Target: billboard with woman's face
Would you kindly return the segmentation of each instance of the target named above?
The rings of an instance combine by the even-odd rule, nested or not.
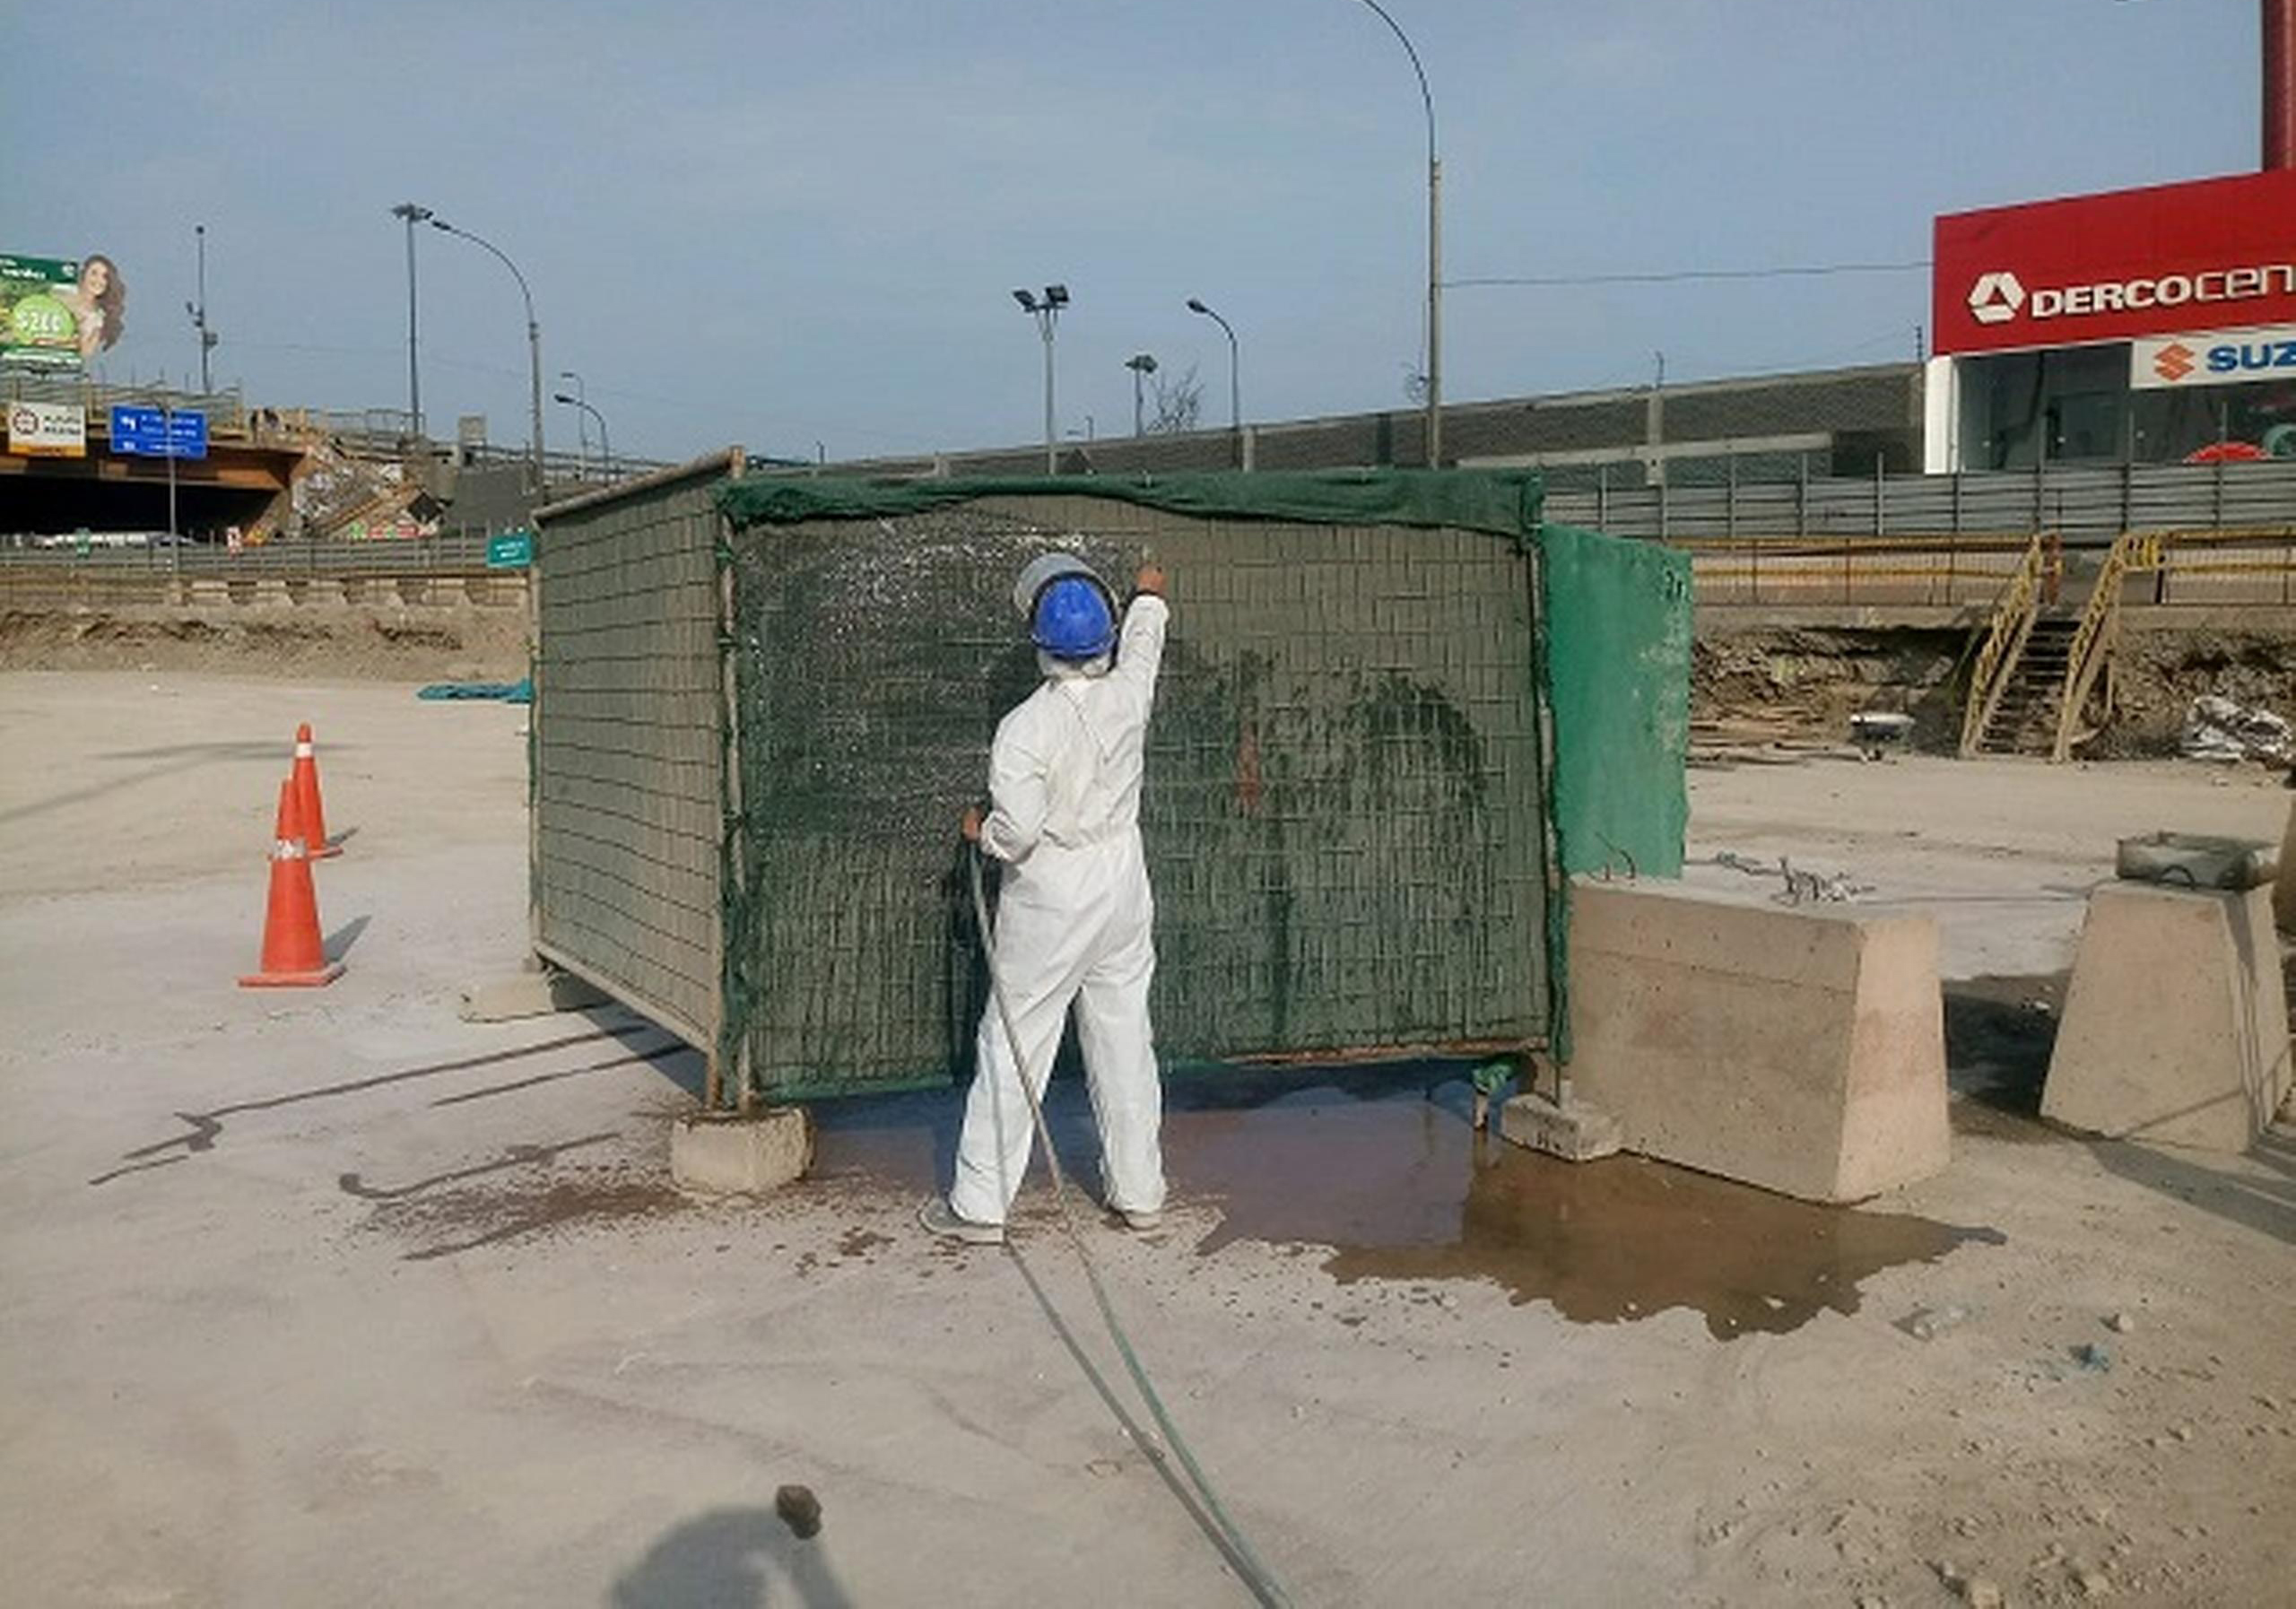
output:
[[[79,260],[0,255],[0,364],[53,371],[76,371],[88,360],[115,345],[124,329],[125,285],[117,265],[106,256],[92,254]]]

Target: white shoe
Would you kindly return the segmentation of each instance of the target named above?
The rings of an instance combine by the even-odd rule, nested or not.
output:
[[[989,1246],[1002,1245],[1005,1239],[1003,1225],[976,1222],[961,1217],[950,1206],[944,1197],[935,1196],[922,1205],[918,1214],[918,1222],[927,1232],[969,1245]]]
[[[1126,1228],[1136,1232],[1152,1232],[1162,1226],[1163,1215],[1161,1210],[1140,1212],[1119,1209],[1118,1214]]]

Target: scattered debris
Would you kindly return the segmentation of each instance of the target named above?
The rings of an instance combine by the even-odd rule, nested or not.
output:
[[[1898,1323],[1898,1327],[1915,1338],[1926,1342],[1964,1323],[1972,1316],[1970,1309],[1959,1305],[1949,1305],[1940,1308],[1918,1308]]]
[[[2132,1316],[2125,1311],[2117,1311],[2105,1320],[2106,1326],[2116,1333],[2127,1334],[2135,1327],[2135,1322]]]
[[[2207,693],[2194,699],[2187,709],[2178,750],[2186,758],[2214,761],[2238,761],[2253,759],[2285,764],[2296,760],[2296,731],[2287,719],[2266,709],[2239,705],[2231,700]]]
[[[778,1488],[775,1496],[775,1511],[796,1536],[802,1540],[813,1538],[822,1529],[822,1504],[809,1487],[800,1484],[787,1484]]]
[[[1842,902],[1875,891],[1873,885],[1855,883],[1848,872],[1827,874],[1795,869],[1787,857],[1780,856],[1775,866],[1724,849],[1714,856],[1713,864],[1758,877],[1779,876],[1785,884],[1782,891],[1771,897],[1777,902],[1791,905],[1818,902]]]
[[[2083,1343],[2072,1348],[2073,1361],[2079,1369],[2090,1372],[2106,1372],[2111,1369],[2113,1361],[2109,1349],[2096,1343]]]
[[[1983,1576],[1964,1576],[1951,1561],[1938,1561],[1932,1567],[1943,1584],[1975,1609],[2003,1609],[2005,1600],[2001,1587]]]

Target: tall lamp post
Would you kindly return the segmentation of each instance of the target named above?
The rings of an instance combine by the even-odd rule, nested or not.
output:
[[[479,246],[500,260],[516,279],[526,307],[530,360],[531,453],[535,487],[538,491],[544,485],[544,437],[539,328],[528,284],[520,270],[509,256],[485,239],[434,216],[429,218],[433,228]]]
[[[1239,372],[1239,345],[1235,331],[1226,319],[1199,299],[1191,297],[1186,304],[1189,310],[1213,319],[1225,332],[1231,350],[1231,428],[1233,451],[1238,468],[1243,465]]]
[[[582,377],[575,371],[564,370],[558,377],[561,380],[572,382],[574,388],[574,405],[582,412],[578,413],[578,451],[580,455],[578,471],[579,477],[587,479],[587,424],[588,419],[586,387]]]
[[[408,305],[407,341],[409,378],[409,412],[413,436],[419,442],[423,436],[417,358],[418,336],[414,225],[434,219],[431,210],[408,201],[389,208],[391,214],[403,220],[405,225]]]
[[[197,300],[186,302],[186,309],[197,334],[200,350],[201,390],[203,396],[213,395],[210,359],[211,351],[219,344],[220,337],[208,325],[204,289],[204,224],[195,225],[197,252]]]
[[[1054,356],[1055,331],[1058,313],[1069,304],[1070,295],[1065,284],[1047,284],[1040,295],[1025,289],[1013,291],[1015,301],[1036,319],[1044,346],[1044,437],[1048,475],[1057,474],[1057,441],[1055,412],[1055,377]]]
[[[605,478],[611,483],[613,478],[613,460],[611,453],[610,439],[604,415],[578,396],[560,392],[553,395],[559,404],[574,407],[591,419],[595,419],[598,424],[601,440],[601,456],[604,465]]]
[[[1405,50],[1418,81],[1427,123],[1428,179],[1427,359],[1425,411],[1426,462],[1429,467],[1439,467],[1441,462],[1441,372],[1440,169],[1438,152],[1435,117],[1428,82],[1415,48],[1390,13],[1376,0],[1362,0],[1387,26]]]
[[[1125,367],[1134,373],[1135,437],[1144,435],[1144,416],[1143,383],[1145,377],[1157,372],[1158,361],[1152,354],[1142,352],[1126,360]]]

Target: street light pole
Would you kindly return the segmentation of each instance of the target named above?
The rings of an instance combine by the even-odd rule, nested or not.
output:
[[[186,306],[198,336],[200,351],[201,390],[203,396],[213,394],[210,361],[210,353],[221,338],[208,326],[204,290],[204,224],[195,225],[197,250],[197,302],[187,302]]]
[[[1057,316],[1072,299],[1064,284],[1049,284],[1039,295],[1023,288],[1012,292],[1018,304],[1036,319],[1044,346],[1044,435],[1048,476],[1058,474],[1057,423],[1056,425],[1054,343]]]
[[[1197,298],[1191,297],[1186,304],[1190,310],[1211,318],[1225,332],[1231,349],[1231,428],[1233,451],[1237,467],[1243,467],[1242,439],[1240,422],[1239,343],[1233,328],[1225,318]]]
[[[433,216],[430,221],[433,228],[476,244],[495,257],[514,275],[525,303],[530,361],[531,451],[535,489],[539,491],[544,484],[544,458],[543,396],[539,333],[528,282],[509,257],[488,240]]]
[[[1420,58],[1411,40],[1378,0],[1362,0],[1387,26],[1405,49],[1419,83],[1427,125],[1428,184],[1427,357],[1425,413],[1426,459],[1429,467],[1439,466],[1441,461],[1441,355],[1440,170],[1431,94]]]
[[[1127,359],[1125,365],[1134,375],[1135,437],[1144,436],[1144,418],[1143,385],[1145,376],[1154,373],[1158,368],[1158,361],[1151,354],[1143,352]]]
[[[578,413],[578,477],[587,480],[587,412]],[[586,387],[582,377],[574,370],[561,371],[560,379],[572,381],[575,387],[575,404],[578,409],[587,410]]]
[[[577,408],[583,414],[597,422],[601,439],[601,456],[604,463],[605,478],[610,483],[614,477],[608,428],[603,413],[578,396],[561,392],[554,394],[554,400],[561,404]]]
[[[414,227],[417,222],[432,221],[431,210],[411,202],[404,202],[389,209],[392,214],[404,220],[405,225],[408,306],[409,411],[413,435],[419,443],[423,436],[417,358],[418,335]]]

